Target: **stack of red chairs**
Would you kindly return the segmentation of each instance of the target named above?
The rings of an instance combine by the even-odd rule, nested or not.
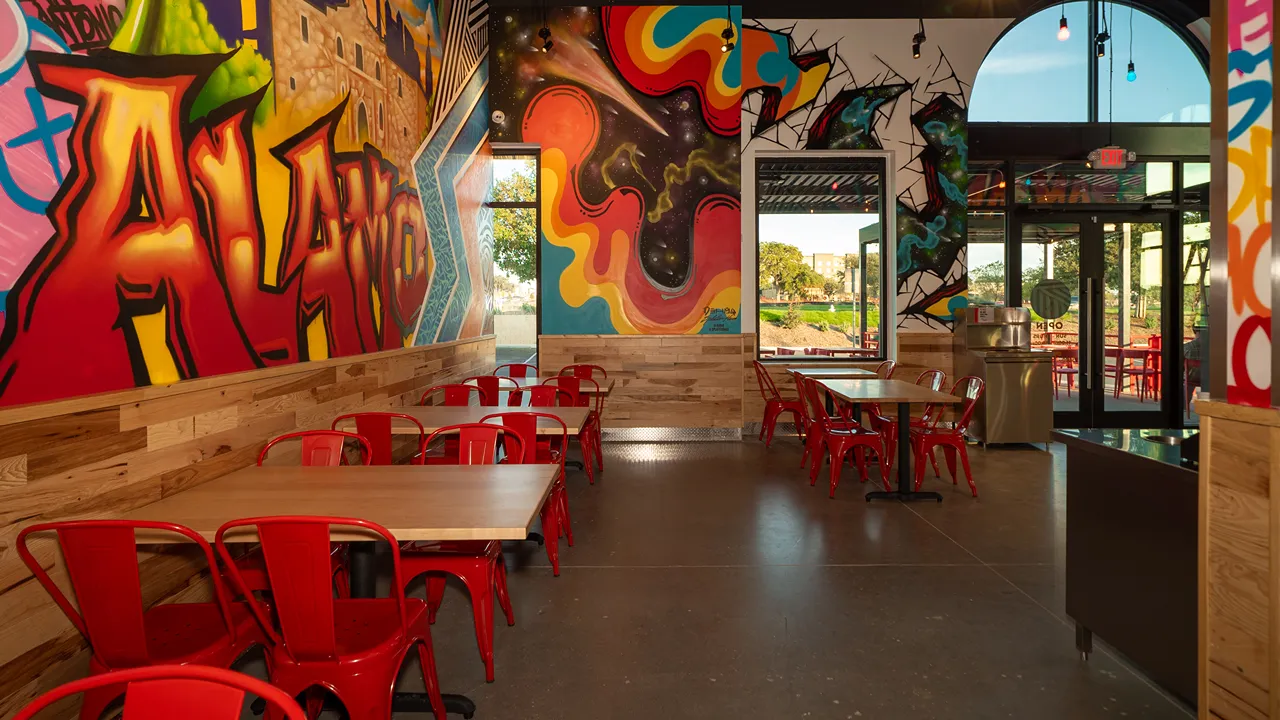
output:
[[[977,497],[977,491],[970,467],[964,434],[971,421],[978,400],[984,389],[984,381],[976,376],[966,376],[957,381],[951,390],[950,395],[964,398],[959,418],[953,425],[945,426],[940,420],[942,413],[938,412],[927,422],[911,429],[911,438],[915,462],[915,489],[919,490],[923,482],[925,457],[929,457],[933,464],[935,474],[939,474],[932,452],[935,447],[942,447],[948,468],[952,475],[954,484],[958,482],[955,456],[959,455],[973,497]]]
[[[575,364],[566,366],[560,370],[559,376],[569,375],[585,380],[590,380],[596,383],[595,406],[588,416],[587,425],[593,432],[593,451],[600,471],[604,470],[601,436],[602,432],[601,419],[604,410],[605,398],[604,394],[599,392],[601,381],[608,381],[607,371],[602,366],[587,364]],[[588,466],[589,461],[584,455],[584,460]]]
[[[573,406],[592,408],[592,398],[595,397],[594,408],[589,412],[587,421],[578,435],[584,466],[588,476],[589,484],[594,484],[595,474],[593,459],[599,463],[603,471],[602,453],[599,447],[599,417],[603,409],[599,384],[594,379],[568,375],[561,375],[545,379],[543,384],[558,388],[569,395]],[[582,392],[585,384],[596,392],[591,393]]]
[[[801,434],[801,438],[803,443],[803,400],[787,400],[783,399],[765,366],[757,360],[753,362],[760,391],[765,403],[765,409],[759,439],[765,441],[767,447],[771,445],[778,418],[784,413],[790,413],[794,416],[797,429]]]
[[[809,415],[812,420],[808,430],[814,437],[812,444],[812,464],[810,472],[811,486],[815,484],[824,456],[830,456],[830,482],[829,497],[834,499],[839,480],[840,472],[849,451],[854,450],[854,459],[858,467],[861,480],[865,482],[867,478],[864,450],[869,449],[874,452],[886,489],[890,489],[882,461],[885,451],[880,434],[849,420],[831,418],[826,411],[816,379],[796,377],[803,397],[807,401]]]

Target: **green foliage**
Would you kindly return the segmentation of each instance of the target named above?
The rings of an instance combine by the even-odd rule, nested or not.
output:
[[[226,54],[232,50],[209,21],[207,11],[201,0],[129,0],[121,26],[111,45],[111,49],[142,55],[181,55]],[[230,101],[250,95],[272,81],[272,69],[269,62],[253,49],[243,45],[215,70],[193,103],[190,120],[198,119]],[[262,123],[266,118],[273,103],[268,93],[255,111],[255,122]]]
[[[1148,329],[1159,329],[1161,320],[1160,315],[1158,312],[1146,314],[1142,320],[1144,327]]]
[[[803,321],[803,316],[793,303],[788,309],[781,319],[781,326],[788,329],[794,329],[800,326]]]
[[[780,295],[789,294],[788,290],[807,267],[803,261],[803,255],[797,247],[785,243],[775,242],[766,242],[759,245],[759,288],[773,288]]]
[[[527,303],[522,303],[521,308],[522,314],[533,315],[531,314],[536,314],[536,308],[534,305]]]
[[[830,330],[830,326],[826,320],[820,320],[816,325],[816,329],[821,332],[826,332]]]
[[[823,293],[828,299],[832,299],[838,294],[843,291],[843,282],[831,279],[825,279],[823,285]]]
[[[536,253],[539,234],[536,224],[537,213],[535,208],[495,208],[493,213],[494,257],[499,268],[523,283],[536,279]],[[534,202],[537,198],[534,160],[530,157],[519,171],[494,184],[491,202]]]

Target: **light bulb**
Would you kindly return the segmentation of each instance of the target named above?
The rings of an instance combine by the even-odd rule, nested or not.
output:
[[[1059,41],[1064,41],[1068,40],[1070,36],[1070,32],[1067,19],[1063,16],[1060,21],[1060,26],[1056,36]]]
[[[1128,67],[1127,71],[1126,78],[1128,82],[1135,82],[1137,78],[1137,74],[1136,72],[1135,65],[1132,61],[1128,63]]]

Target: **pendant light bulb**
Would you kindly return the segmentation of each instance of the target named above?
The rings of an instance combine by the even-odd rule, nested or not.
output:
[[[1070,37],[1070,32],[1067,19],[1064,15],[1060,20],[1060,25],[1057,34],[1057,39],[1060,41],[1067,41]]]
[[[1130,61],[1128,64],[1126,78],[1128,82],[1135,82],[1137,78],[1137,75],[1134,62]]]

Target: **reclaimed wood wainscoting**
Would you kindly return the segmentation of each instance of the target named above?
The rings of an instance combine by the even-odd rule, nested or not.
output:
[[[1199,630],[1198,717],[1207,720],[1280,720],[1280,586],[1280,410],[1198,400],[1196,409],[1201,418],[1199,486]]]
[[[83,640],[23,565],[14,545],[19,528],[39,521],[116,516],[254,464],[267,439],[299,429],[328,428],[335,415],[360,409],[384,409],[414,403],[429,386],[493,370],[496,340],[488,337],[271,368],[0,410],[0,618],[0,717],[9,717],[41,692],[85,674],[89,656]],[[155,547],[144,548],[141,570],[144,601],[149,604],[207,597],[208,585],[200,571],[204,563],[182,547]],[[37,539],[31,547],[61,587],[68,588],[61,559],[51,539]],[[73,718],[77,708],[68,704],[57,716]]]

